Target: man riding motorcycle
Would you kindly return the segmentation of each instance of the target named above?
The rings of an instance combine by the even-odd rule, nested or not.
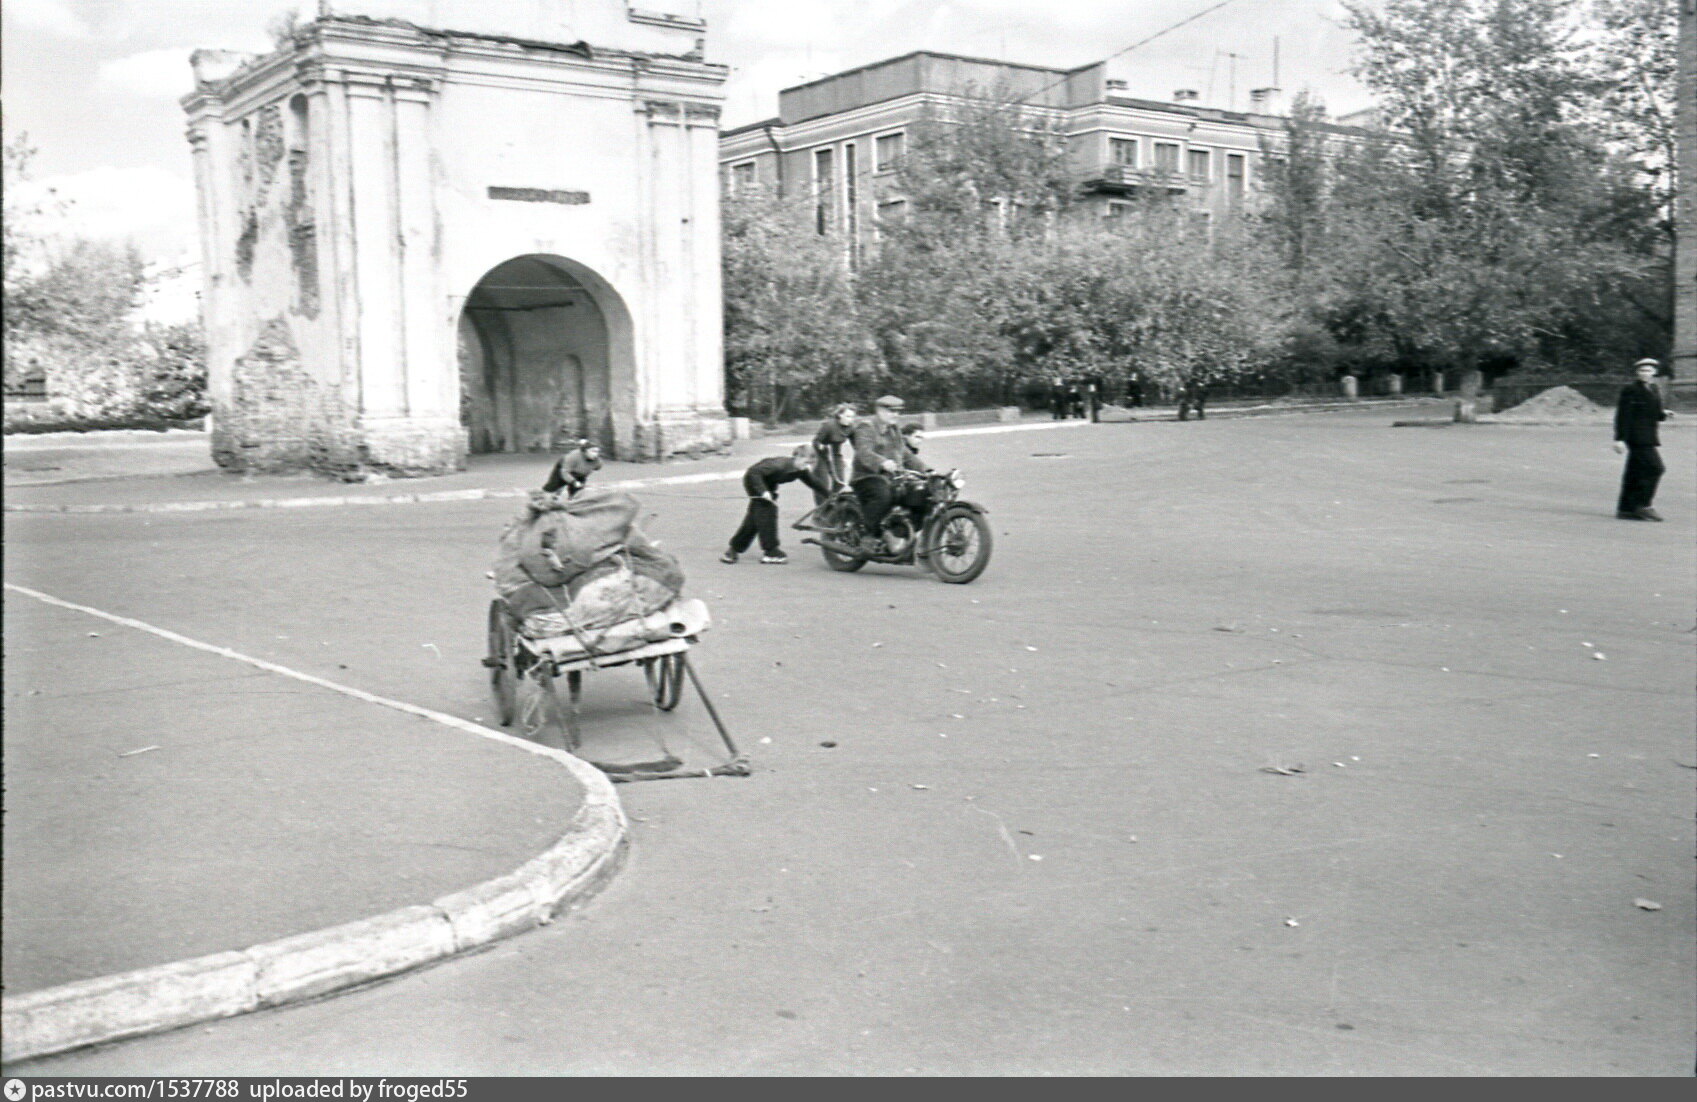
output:
[[[929,471],[906,443],[898,423],[904,404],[901,398],[887,394],[874,401],[874,419],[856,424],[851,437],[854,453],[852,487],[860,503],[867,543],[866,550],[875,554],[881,545],[880,534],[882,521],[894,503],[894,490],[889,476],[902,468],[922,473]]]

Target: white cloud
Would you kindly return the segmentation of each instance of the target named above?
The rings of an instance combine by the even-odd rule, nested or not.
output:
[[[788,50],[764,53],[759,60],[743,66],[735,66],[726,84],[725,125],[733,127],[777,114],[777,91],[810,81],[851,66],[843,55],[833,50]]]
[[[800,3],[793,0],[743,0],[727,9],[718,26],[709,25],[710,38],[716,30],[747,43],[759,43],[781,47],[805,47],[817,42],[828,42],[838,37],[840,24],[846,13],[844,5],[833,3]]]
[[[902,9],[912,7],[911,0],[717,0],[705,6],[710,50],[715,42],[737,41],[740,52],[756,51],[761,47],[794,48],[834,48],[846,41],[888,37],[900,28]]]
[[[167,243],[176,243],[177,249],[192,248],[196,239],[196,204],[192,180],[157,165],[126,168],[104,166],[79,173],[49,177],[19,185],[30,193],[14,197],[26,207],[34,196],[42,196],[48,209],[42,229],[50,234],[105,239],[132,239],[151,247],[146,252],[167,252]]]
[[[186,47],[154,50],[109,60],[98,66],[97,79],[102,86],[135,95],[153,98],[176,98],[193,91],[193,75],[189,60],[192,51]]]
[[[1142,21],[1130,12],[1124,0],[1067,0],[1057,3],[1036,2],[1032,0],[959,0],[951,6],[960,9],[965,21],[988,25],[1038,23],[1068,27],[1091,27],[1104,22],[1128,24]]]
[[[26,28],[64,38],[86,39],[92,36],[92,29],[70,9],[70,5],[63,0],[6,0],[3,10],[8,21],[15,21]]]

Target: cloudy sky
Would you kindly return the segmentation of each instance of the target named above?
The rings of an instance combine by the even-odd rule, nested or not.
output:
[[[190,90],[187,56],[195,48],[266,50],[269,23],[291,9],[310,17],[317,0],[5,0],[0,6],[4,122],[7,139],[23,131],[38,151],[33,174],[69,202],[64,227],[87,235],[130,237],[151,257],[168,260],[196,256],[191,169],[178,97]],[[775,115],[779,88],[919,48],[1069,68],[1099,60],[1214,5],[1219,0],[643,0],[634,7],[703,15],[708,21],[708,57],[731,67],[724,122],[727,127]],[[1123,56],[1131,93],[1166,100],[1177,87],[1194,88],[1213,104],[1246,106],[1248,88],[1272,84],[1276,38],[1280,81],[1287,97],[1307,87],[1339,114],[1367,105],[1367,96],[1346,73],[1353,48],[1339,0],[1230,0],[1224,7]]]

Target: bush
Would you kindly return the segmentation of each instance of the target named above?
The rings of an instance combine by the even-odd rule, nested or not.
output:
[[[6,402],[5,407],[5,433],[9,435],[35,435],[39,433],[94,433],[98,431],[129,430],[163,432],[176,428],[205,429],[205,418],[160,418],[143,413],[95,418],[72,413],[58,402]]]
[[[148,325],[140,334],[87,343],[67,336],[14,338],[6,347],[8,390],[28,376],[45,378],[49,402],[6,404],[5,432],[85,431],[122,428],[159,429],[191,425],[208,413],[204,345],[198,324]]]

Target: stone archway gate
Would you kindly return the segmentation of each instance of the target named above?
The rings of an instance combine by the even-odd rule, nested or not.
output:
[[[467,298],[485,274],[516,257],[546,256],[577,274],[602,314],[624,326],[610,343],[608,429],[619,458],[649,458],[721,448],[730,440],[723,399],[717,136],[725,68],[702,60],[704,24],[699,18],[644,13],[615,0],[487,4],[484,0],[320,0],[317,16],[262,57],[199,50],[194,56],[197,90],[183,100],[194,156],[206,279],[205,306],[215,459],[232,470],[314,469],[352,479],[371,473],[430,474],[461,468],[466,453],[457,329]]]

